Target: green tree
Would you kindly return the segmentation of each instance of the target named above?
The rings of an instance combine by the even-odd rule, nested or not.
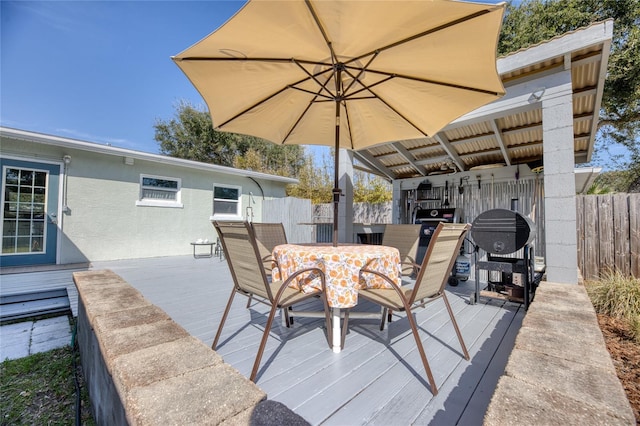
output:
[[[523,0],[519,2],[509,1],[499,41],[498,54],[507,54],[587,25],[610,18],[614,18],[613,37],[598,128],[597,138],[599,149],[607,151],[618,143],[623,146],[631,153],[628,160],[619,156],[612,159],[614,167],[628,169],[637,183],[640,177],[640,0]]]
[[[262,158],[260,154],[256,149],[251,148],[246,151],[244,155],[235,157],[233,167],[235,168],[247,170],[264,170],[264,163]]]
[[[619,171],[613,171],[605,172],[597,176],[588,192],[590,194],[603,194],[612,193],[627,192],[632,183],[634,177],[630,171],[624,170]]]
[[[197,108],[185,101],[180,101],[176,106],[175,116],[168,120],[157,119],[154,125],[155,133],[154,139],[159,143],[161,153],[170,156],[226,166],[246,169],[285,176],[296,176],[304,164],[304,148],[296,145],[286,146],[277,145],[256,137],[225,132],[221,132],[214,129],[210,115],[202,109]]]
[[[359,202],[372,203],[374,204],[387,202],[392,200],[391,185],[383,179],[377,176],[361,171],[354,171],[354,202]]]
[[[330,149],[322,155],[317,164],[309,157],[298,178],[300,184],[288,186],[287,195],[311,199],[313,204],[332,203],[332,189],[334,185],[334,150]],[[353,202],[382,203],[392,200],[391,185],[382,178],[356,169],[353,175]]]
[[[311,200],[312,204],[319,204],[332,202],[332,194],[333,182],[325,162],[322,167],[316,167],[312,158],[308,156],[298,176],[299,183],[295,185],[289,185],[287,188],[287,195],[289,196]]]

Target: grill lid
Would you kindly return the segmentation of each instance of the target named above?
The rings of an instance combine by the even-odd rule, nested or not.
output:
[[[535,239],[535,228],[533,222],[528,218],[515,211],[503,209],[494,209],[481,213],[474,221],[470,232],[472,238],[477,245],[488,253],[495,254],[509,254],[517,251]]]

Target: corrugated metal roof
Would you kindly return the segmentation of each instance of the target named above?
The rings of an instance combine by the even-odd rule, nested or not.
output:
[[[511,62],[518,64],[501,75],[507,93],[505,98],[510,96],[510,88],[530,84],[533,98],[499,115],[491,114],[465,122],[464,117],[445,128],[436,136],[384,144],[361,151],[371,158],[379,173],[393,179],[423,176],[438,171],[443,164],[460,164],[465,171],[473,167],[499,163],[522,164],[541,160],[543,155],[543,122],[542,103],[535,95],[543,96],[546,88],[534,86],[538,79],[570,69],[573,94],[573,114],[575,157],[580,162],[589,161],[593,148],[597,121],[604,80],[602,73],[606,70],[610,40],[577,47],[570,51],[565,50],[565,41],[569,35],[579,36],[584,29],[580,29],[519,51],[507,56]],[[541,59],[528,63],[519,64],[519,55],[523,57],[534,49],[542,53]]]

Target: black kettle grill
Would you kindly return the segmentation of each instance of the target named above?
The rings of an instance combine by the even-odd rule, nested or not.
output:
[[[470,300],[473,305],[481,296],[494,297],[524,303],[525,309],[527,309],[535,291],[533,271],[533,249],[531,245],[536,236],[535,226],[531,220],[516,211],[504,209],[493,209],[482,213],[473,221],[470,233],[475,246],[476,259],[475,266],[476,292]],[[480,291],[479,270],[487,270],[489,278],[485,290]],[[486,252],[486,260],[478,261],[478,252],[480,248]],[[499,272],[501,277],[500,281],[491,281],[491,272]],[[521,253],[521,257],[516,257],[513,253]]]

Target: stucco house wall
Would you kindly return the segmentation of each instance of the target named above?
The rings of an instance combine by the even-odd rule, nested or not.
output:
[[[217,218],[213,215],[213,189],[215,184],[238,186],[241,191],[240,219],[262,220],[262,205],[263,201],[285,197],[285,186],[296,181],[291,179],[221,167],[156,155],[103,147],[97,152],[84,144],[77,149],[72,143],[65,146],[10,138],[2,133],[2,157],[32,161],[56,161],[61,163],[60,207],[58,217],[58,263],[63,264],[93,261],[193,254],[193,248],[189,243],[201,239],[216,240],[216,234],[210,220]],[[139,205],[142,174],[181,180],[180,207],[172,207]],[[62,160],[66,156],[71,161],[67,164]]]

